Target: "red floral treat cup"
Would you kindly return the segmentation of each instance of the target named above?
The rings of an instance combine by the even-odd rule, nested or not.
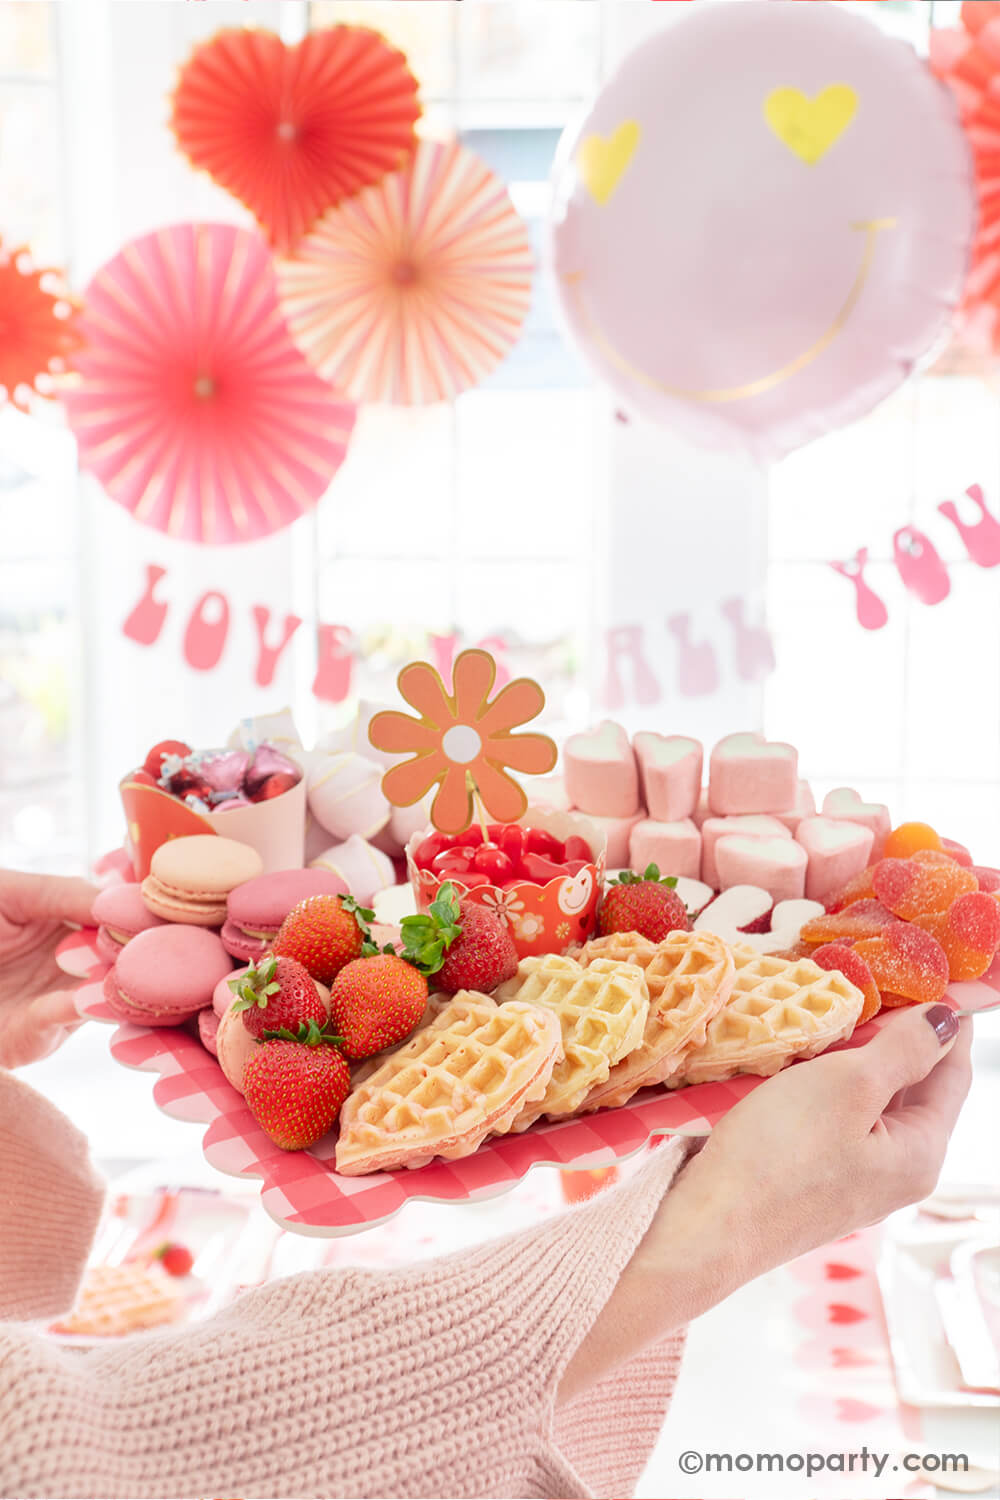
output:
[[[127,823],[128,845],[137,878],[141,880],[148,874],[152,855],[159,846],[170,839],[196,834],[216,834],[256,848],[263,861],[265,872],[302,867],[304,859],[306,804],[306,779],[304,775],[296,786],[274,798],[229,810],[199,814],[162,789],[125,780],[119,786]]]
[[[443,883],[448,879],[466,900],[498,910],[509,926],[520,958],[545,953],[563,953],[572,945],[586,941],[594,931],[605,869],[606,837],[590,820],[580,814],[530,807],[519,821],[524,825],[550,832],[562,842],[573,833],[585,839],[594,857],[573,876],[559,876],[543,884],[523,880],[504,888],[488,885],[465,887],[459,875],[442,876],[415,866],[414,851],[433,829],[427,829],[410,838],[406,851],[408,873],[419,910],[427,910]]]

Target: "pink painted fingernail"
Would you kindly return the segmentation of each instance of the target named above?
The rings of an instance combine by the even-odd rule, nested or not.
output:
[[[938,1038],[939,1044],[943,1047],[954,1038],[959,1029],[959,1020],[953,1009],[949,1006],[944,1004],[934,1004],[925,1013],[926,1020],[930,1024]]]

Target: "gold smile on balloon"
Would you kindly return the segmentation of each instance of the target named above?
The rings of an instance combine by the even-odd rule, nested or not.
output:
[[[608,340],[596,323],[585,303],[581,290],[584,272],[564,273],[561,279],[567,284],[590,337],[610,363],[636,381],[662,393],[698,403],[718,404],[747,399],[775,388],[810,364],[830,346],[844,328],[859,299],[870,272],[880,231],[895,227],[897,219],[888,217],[852,223],[851,230],[865,234],[865,244],[860,266],[851,287],[830,325],[809,348],[774,371],[753,381],[737,386],[701,389],[689,389],[662,381],[627,359]]]

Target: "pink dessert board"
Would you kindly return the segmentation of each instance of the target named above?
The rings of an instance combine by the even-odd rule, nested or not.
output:
[[[737,1102],[765,1080],[754,1076],[696,1085],[672,1092],[645,1090],[626,1105],[553,1124],[536,1124],[524,1133],[487,1140],[473,1155],[453,1162],[438,1160],[416,1170],[400,1169],[357,1177],[344,1177],[334,1170],[334,1135],[327,1136],[307,1151],[288,1153],[275,1146],[259,1127],[239,1094],[225,1079],[216,1061],[188,1030],[121,1024],[105,1004],[101,982],[108,968],[96,950],[94,928],[68,934],[57,955],[64,972],[89,981],[78,991],[77,1002],[81,1015],[117,1026],[110,1041],[111,1054],[120,1065],[157,1074],[153,1089],[154,1102],[166,1115],[206,1125],[202,1148],[209,1165],[234,1177],[260,1177],[262,1206],[280,1226],[301,1234],[327,1236],[354,1234],[389,1220],[411,1199],[453,1203],[491,1198],[512,1189],[535,1165],[546,1164],[566,1169],[594,1169],[628,1159],[660,1134],[707,1135]],[[1000,957],[981,980],[951,985],[947,997],[960,1010],[988,1009],[1000,1003]],[[859,1028],[845,1046],[865,1045],[891,1018],[891,1010]]]

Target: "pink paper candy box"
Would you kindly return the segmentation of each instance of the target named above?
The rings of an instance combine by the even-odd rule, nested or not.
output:
[[[417,867],[413,855],[420,843],[433,830],[427,829],[411,838],[406,849],[408,873],[419,909],[426,912],[446,878],[457,888],[463,899],[498,910],[508,923],[520,958],[551,952],[562,953],[572,945],[586,940],[594,930],[605,870],[607,840],[602,832],[584,815],[530,807],[519,821],[525,826],[545,830],[563,841],[573,833],[585,839],[594,857],[573,876],[556,877],[543,884],[526,880],[508,883],[504,888],[492,885],[465,887],[459,875],[444,876]]]

